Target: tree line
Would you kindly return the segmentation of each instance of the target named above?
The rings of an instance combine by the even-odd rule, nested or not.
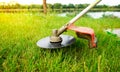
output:
[[[66,5],[68,4],[54,3],[56,4],[47,4],[47,8],[50,9],[72,9],[70,8],[75,9],[84,8],[88,6],[90,4],[70,4]],[[43,5],[34,4],[28,5],[22,5],[18,3],[12,5],[10,4],[4,5],[0,5],[0,9],[43,9]],[[93,8],[120,8],[120,4],[115,6],[101,5],[97,5]]]

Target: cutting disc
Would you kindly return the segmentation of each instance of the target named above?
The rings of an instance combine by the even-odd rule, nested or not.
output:
[[[37,43],[37,47],[38,46],[41,48],[52,49],[65,47],[70,45],[74,43],[75,42],[75,38],[71,36],[67,35],[60,35],[61,39],[62,37],[62,42],[60,43],[51,43],[50,40],[50,36],[44,38],[39,40]]]

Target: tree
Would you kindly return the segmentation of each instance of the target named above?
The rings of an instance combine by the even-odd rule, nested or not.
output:
[[[13,8],[16,9],[20,8],[20,4],[19,3],[15,3],[17,4],[13,5]]]
[[[108,6],[106,5],[102,5],[102,8],[108,8]]]
[[[53,5],[51,4],[47,4],[48,9],[52,9],[53,7]]]
[[[97,5],[93,8],[101,8],[101,5]]]
[[[75,8],[74,4],[70,4],[69,3],[68,8]]]
[[[66,9],[67,7],[67,5],[62,5],[62,8]]]
[[[120,4],[116,7],[120,8]]]
[[[44,14],[47,14],[47,7],[46,0],[43,0],[43,8]]]
[[[77,4],[76,3],[75,8],[84,8],[88,6],[88,4]]]
[[[62,6],[62,4],[60,3],[55,3],[54,5],[54,9],[60,9]]]
[[[84,8],[83,4],[78,4],[78,8]]]

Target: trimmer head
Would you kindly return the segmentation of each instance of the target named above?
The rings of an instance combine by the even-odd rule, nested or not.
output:
[[[50,41],[50,36],[46,37],[42,39],[37,42],[37,46],[39,46],[41,48],[51,49],[62,48],[68,46],[69,46],[75,42],[75,38],[71,36],[67,35],[60,35],[61,39],[62,37],[62,42],[58,42],[52,43]]]

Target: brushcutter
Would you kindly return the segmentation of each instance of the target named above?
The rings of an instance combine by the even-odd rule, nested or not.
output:
[[[95,48],[97,45],[97,40],[95,36],[94,30],[92,28],[84,27],[78,27],[74,25],[75,22],[85,14],[92,8],[102,0],[97,0],[91,4],[83,10],[77,15],[67,23],[59,29],[53,29],[52,34],[52,35],[39,40],[37,43],[37,46],[41,47],[39,48],[44,48],[51,49],[60,48],[64,47],[69,46],[75,42],[75,38],[72,36],[66,35],[62,35],[62,33],[68,30],[72,30],[76,32],[76,34],[79,38],[83,38],[88,40],[89,42],[89,47],[91,48]]]

